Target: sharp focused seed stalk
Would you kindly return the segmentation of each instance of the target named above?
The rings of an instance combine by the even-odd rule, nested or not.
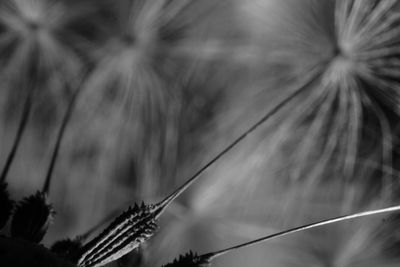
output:
[[[311,97],[316,102],[310,102],[314,107],[307,113],[286,107],[295,116],[293,128],[316,117],[319,121],[313,122],[307,133],[312,137],[296,154],[308,159],[308,155],[313,155],[311,146],[320,147],[313,142],[325,134],[325,124],[330,125],[328,132],[334,133],[322,143],[321,160],[315,173],[320,175],[332,158],[338,158],[347,177],[353,175],[359,155],[358,146],[364,134],[362,124],[363,115],[374,116],[381,131],[382,140],[387,137],[388,141],[382,143],[382,162],[392,163],[391,119],[394,112],[395,120],[400,116],[398,86],[399,27],[400,23],[398,11],[392,12],[399,0],[372,1],[354,0],[336,0],[335,19],[334,30],[332,54],[328,64],[314,72],[310,72],[304,82],[300,81],[287,97],[250,128],[162,201],[153,205],[135,205],[120,215],[99,235],[82,247],[82,242],[90,235],[91,231],[73,240],[61,241],[53,247],[53,251],[60,251],[77,262],[80,267],[92,267],[101,266],[117,259],[131,251],[153,236],[157,228],[157,220],[169,205],[197,180],[204,172],[301,92],[318,79],[322,82],[314,88],[317,96]],[[133,103],[145,110],[147,102],[162,102],[164,78],[152,64],[153,60],[159,65],[160,53],[153,53],[153,41],[160,39],[165,47],[179,43],[185,44],[185,31],[190,21],[184,19],[172,28],[167,27],[189,1],[184,1],[166,8],[172,1],[150,2],[140,1],[131,9],[135,12],[126,17],[135,22],[131,32],[117,46],[117,56],[107,56],[99,61],[111,66],[103,69],[103,64],[99,64],[100,71],[94,75],[94,85],[103,85],[105,90],[121,81],[121,101],[128,107]],[[63,35],[59,29],[67,21],[63,17],[65,10],[57,8],[53,1],[22,1],[13,1],[1,6],[0,19],[4,25],[16,29],[18,41],[35,44],[43,54],[41,62],[46,64],[45,74],[69,56],[53,61],[57,54],[62,55],[68,50],[58,46],[57,36]],[[54,212],[48,200],[54,169],[63,137],[76,99],[77,93],[73,98],[60,127],[42,191],[21,201],[18,205],[11,227],[12,235],[36,242],[40,241],[47,230]],[[400,205],[387,208],[362,212],[304,225],[221,250],[201,255],[190,252],[163,267],[207,267],[216,258],[232,251],[298,232],[334,223],[377,214],[399,211]],[[26,127],[32,103],[31,92],[27,99],[13,145],[0,176],[0,228],[7,222],[12,206],[8,194],[5,181]],[[23,47],[25,45],[14,45],[14,37],[1,40],[8,46]],[[312,42],[300,42],[300,46],[309,47],[315,40],[306,36]],[[38,15],[32,16],[31,7],[40,6]],[[309,159],[300,169],[308,172]],[[137,11],[143,5],[148,16]],[[162,54],[170,66],[170,54]],[[314,58],[316,51],[305,50]],[[39,28],[48,22],[51,27]],[[298,30],[295,35],[301,35],[303,29]],[[98,91],[98,86],[92,86],[94,91]],[[20,12],[22,20],[16,20]],[[134,115],[137,109],[130,108]],[[154,90],[156,83],[160,90]],[[139,69],[144,73],[132,71]],[[43,12],[48,9],[55,12]],[[7,39],[13,41],[9,45]],[[138,88],[146,90],[134,91]]]
[[[309,72],[309,74],[301,84],[296,86],[294,91],[271,110],[255,124],[241,135],[198,171],[181,186],[159,203],[154,205],[147,205],[143,203],[139,207],[136,203],[133,208],[130,208],[116,219],[98,236],[83,247],[78,260],[78,266],[83,267],[89,267],[102,266],[121,257],[136,248],[143,242],[147,240],[153,235],[157,228],[157,219],[170,204],[191,185],[212,165],[232,149],[261,125],[276,113],[300,92],[314,82],[319,76],[320,69],[318,65],[314,70]]]
[[[78,266],[86,267],[89,266],[102,266],[121,257],[132,250],[136,248],[143,242],[152,236],[157,227],[155,220],[155,216],[154,205],[145,205],[144,203],[140,206],[136,204],[118,217],[101,233],[83,247],[78,260]]]
[[[387,208],[379,209],[356,213],[348,215],[333,218],[309,224],[304,225],[287,230],[277,233],[273,234],[241,244],[218,251],[205,254],[199,256],[191,251],[183,256],[180,256],[179,259],[176,259],[171,263],[162,266],[164,267],[206,267],[210,266],[212,260],[218,257],[238,249],[251,246],[265,242],[269,240],[274,239],[292,234],[306,230],[311,229],[330,224],[354,219],[364,217],[380,214],[386,213],[390,213],[400,211],[400,205],[397,206],[392,206]]]

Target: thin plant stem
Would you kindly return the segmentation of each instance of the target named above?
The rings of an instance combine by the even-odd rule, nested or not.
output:
[[[225,148],[201,168],[187,180],[184,184],[179,187],[172,193],[167,197],[159,203],[154,206],[154,210],[158,210],[155,212],[157,213],[156,218],[158,218],[171,202],[176,199],[176,198],[196,181],[205,171],[222,157],[235,147],[249,135],[257,129],[265,122],[272,117],[288,103],[294,98],[315,82],[320,76],[321,70],[319,64],[315,69],[309,72],[310,74],[306,76],[304,80],[300,82],[300,85],[296,83],[296,89],[290,94],[282,100],[274,107],[269,111],[260,119],[252,126],[244,132]]]
[[[315,82],[320,77],[321,71],[320,65],[318,67],[309,72],[305,79],[295,84],[290,93],[251,127],[243,133],[190,178],[181,186],[163,200],[155,205],[145,205],[143,202],[141,206],[136,205],[130,208],[118,217],[101,233],[84,246],[78,254],[77,261],[79,266],[101,266],[121,257],[130,251],[136,248],[142,243],[153,236],[157,227],[156,221],[170,204],[175,199],[191,185],[212,165],[242,141],[249,135],[280,110],[291,100]]]
[[[45,182],[42,189],[42,193],[46,194],[46,196],[49,192],[52,178],[54,172],[54,168],[59,155],[59,151],[66,131],[67,126],[70,121],[76,102],[81,91],[81,86],[78,86],[78,87],[74,92],[72,96],[68,106],[61,123],[57,136],[56,142],[51,157],[46,176]]]
[[[25,100],[22,113],[17,131],[13,144],[9,153],[7,157],[6,162],[2,170],[0,178],[0,182],[5,183],[6,179],[19,147],[23,136],[27,126],[32,107],[33,97],[33,93],[34,95],[35,88],[32,88],[28,93]]]
[[[358,218],[387,213],[398,211],[400,211],[400,205],[396,205],[398,206],[393,206],[385,208],[366,211],[337,217],[317,222],[304,225],[287,230],[256,239],[252,241],[221,250],[219,251],[213,252],[199,256],[212,260],[215,258],[225,254],[231,251],[241,248],[248,247],[274,239],[285,236],[295,233],[314,228],[327,225],[334,223],[350,220]]]

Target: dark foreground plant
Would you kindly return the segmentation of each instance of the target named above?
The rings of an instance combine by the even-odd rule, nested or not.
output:
[[[54,212],[48,200],[53,169],[70,114],[69,110],[61,126],[42,191],[25,199],[18,204],[11,225],[12,236],[23,239],[0,237],[0,257],[6,265],[23,266],[27,259],[13,252],[17,250],[26,256],[32,252],[33,265],[42,266],[71,266],[76,264],[80,267],[100,266],[116,260],[138,247],[153,236],[158,227],[157,220],[171,203],[200,177],[205,171],[279,110],[308,86],[320,91],[321,86],[309,86],[317,80],[322,86],[322,94],[317,100],[328,104],[311,110],[311,116],[286,107],[295,115],[294,122],[312,119],[317,112],[324,123],[314,123],[309,131],[310,135],[322,140],[322,160],[316,166],[322,170],[330,159],[337,155],[336,151],[344,151],[344,157],[335,157],[346,165],[346,173],[352,174],[358,152],[357,147],[360,131],[361,106],[365,105],[381,124],[382,136],[389,136],[388,125],[392,116],[391,111],[398,111],[396,87],[398,83],[396,68],[398,64],[398,41],[392,37],[398,35],[398,15],[389,12],[398,1],[371,1],[366,4],[363,0],[338,1],[338,22],[337,34],[339,46],[332,50],[332,60],[323,66],[313,66],[312,70],[306,68],[306,77],[303,81],[295,80],[296,87],[291,89],[290,96],[286,98],[253,126],[233,142],[171,194],[162,201],[153,205],[142,204],[131,207],[119,216],[99,235],[85,245],[81,245],[86,238],[79,238],[59,242],[52,247],[52,251],[74,262],[67,263],[51,254],[45,249],[33,243],[39,243],[47,230]],[[198,256],[191,252],[163,267],[184,266],[209,266],[213,259],[234,250],[300,231],[345,220],[381,213],[399,211],[399,205],[389,208],[348,215],[298,227],[222,250]],[[11,210],[11,203],[4,182],[0,186],[1,192],[0,199],[1,203],[0,226],[6,222]],[[33,17],[28,16],[28,21],[22,21],[23,28],[27,27],[29,34],[20,36],[16,40],[24,40],[36,35],[42,24]],[[28,1],[20,0],[7,16],[0,16],[2,20],[21,14],[30,14]],[[320,139],[323,133],[318,126],[328,124],[333,121],[325,119],[334,114],[332,133],[343,133]],[[134,60],[138,54],[132,35],[122,40],[122,47],[126,46]],[[162,5],[173,1],[156,2],[157,11],[163,11]],[[365,92],[356,92],[358,82],[365,86]],[[53,4],[43,10],[57,10]],[[118,55],[117,61],[125,59],[125,54]],[[128,58],[124,63],[138,63]],[[119,71],[127,72],[123,63]],[[355,99],[353,105],[348,105],[349,99]],[[388,26],[395,28],[393,31],[386,32]],[[159,19],[158,15],[154,15],[150,21]],[[130,84],[131,80],[127,79],[130,88],[138,89]],[[33,7],[41,1],[31,1]],[[129,72],[126,76],[131,77],[137,74]],[[143,104],[141,100],[135,97],[139,104]],[[148,27],[144,27],[145,38]],[[58,62],[49,66],[59,66]],[[309,151],[308,147],[299,150]],[[310,144],[315,145],[313,137]],[[374,34],[365,36],[365,32]],[[56,52],[65,51],[56,48]],[[311,153],[299,153],[303,156]],[[48,59],[56,58],[53,54]],[[387,147],[385,151],[393,152]],[[138,75],[138,80],[144,77]],[[116,77],[120,75],[117,70]],[[14,25],[9,21],[10,26]]]

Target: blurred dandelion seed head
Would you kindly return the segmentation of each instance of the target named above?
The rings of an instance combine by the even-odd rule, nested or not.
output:
[[[302,92],[286,110],[286,115],[277,118],[276,122],[281,131],[272,137],[274,141],[266,150],[267,155],[279,153],[283,145],[290,148],[289,155],[293,177],[309,177],[309,180],[317,180],[326,169],[335,170],[340,176],[353,177],[361,146],[371,129],[380,129],[374,133],[377,140],[376,149],[380,151],[381,163],[391,167],[391,142],[392,136],[391,121],[399,116],[398,109],[398,64],[399,22],[397,1],[381,1],[340,0],[323,2],[313,1],[304,1],[300,4],[293,1],[282,3],[267,1],[258,1],[258,7],[265,2],[266,12],[271,12],[271,5],[276,11],[276,20],[271,22],[273,26],[258,29],[257,33],[263,32],[270,49],[266,54],[271,69],[286,65],[286,76],[294,78],[288,83],[294,84],[313,67],[319,68],[322,73],[320,80]],[[287,85],[278,85],[283,94],[289,94]],[[293,136],[306,136],[300,140],[293,140]],[[263,12],[261,8],[256,12]]]
[[[0,47],[6,51],[11,51],[0,59],[3,65],[2,76],[8,79],[20,79],[20,70],[26,70],[23,72],[23,78],[28,80],[35,79],[39,77],[31,77],[33,69],[42,80],[45,77],[57,78],[65,82],[70,78],[77,77],[82,67],[82,63],[71,47],[65,43],[63,38],[68,38],[69,34],[67,28],[71,21],[71,10],[60,1],[40,0],[19,0],[13,1],[5,0],[0,5],[0,20],[1,30]]]
[[[398,69],[399,65],[400,21],[398,0],[255,0],[251,1],[233,0],[120,0],[0,0],[0,75],[11,82],[9,88],[29,89],[35,78],[32,69],[43,75],[38,83],[42,89],[36,96],[35,104],[46,109],[41,114],[46,125],[69,95],[56,98],[66,82],[73,81],[85,67],[91,71],[85,79],[74,119],[68,130],[74,132],[64,153],[70,162],[60,161],[58,174],[72,179],[59,179],[54,197],[64,203],[55,203],[59,214],[55,230],[56,235],[75,234],[93,223],[109,209],[130,198],[145,199],[167,192],[196,169],[200,161],[210,158],[259,117],[296,89],[303,79],[315,70],[321,75],[315,82],[303,90],[258,132],[212,167],[193,189],[186,193],[183,202],[187,206],[172,205],[167,223],[145,250],[152,256],[144,260],[143,266],[160,266],[188,248],[209,251],[237,242],[239,238],[252,238],[287,227],[365,208],[382,196],[386,197],[382,202],[387,203],[389,192],[397,182],[397,157],[392,146],[397,140],[395,132],[400,114]],[[385,250],[389,245],[396,248],[395,225],[388,226],[379,220],[368,220],[313,231],[227,256],[215,262],[215,266],[398,266],[398,253],[387,258]],[[187,253],[182,264],[176,261],[164,266],[191,266],[196,255]],[[68,245],[80,247],[72,240],[54,247],[68,253]],[[94,262],[88,264],[101,264],[118,258],[110,254]],[[39,157],[38,150],[32,150],[23,160]],[[57,110],[48,106],[51,100],[57,105]],[[43,224],[47,228],[48,222],[43,212]],[[115,231],[121,239],[129,236]],[[33,160],[30,169],[39,169]],[[126,246],[122,254],[133,248]],[[20,82],[25,86],[14,86]]]
[[[344,80],[346,80],[353,75],[354,70],[354,66],[352,61],[342,56],[340,56],[332,60],[332,61],[330,65],[327,69],[323,78],[321,82],[323,85],[328,86],[330,83],[335,84],[339,83]]]
[[[95,160],[97,175],[91,175],[94,183],[98,185],[97,197],[102,200],[91,203],[98,211],[105,208],[98,203],[109,203],[109,199],[119,198],[118,194],[111,193],[110,186],[117,190],[136,192],[136,197],[153,195],[162,190],[167,190],[173,185],[168,182],[169,177],[175,172],[177,165],[178,143],[184,94],[185,79],[188,75],[187,67],[193,64],[192,53],[182,53],[178,48],[193,39],[197,32],[190,14],[197,14],[191,6],[196,5],[203,5],[195,1],[107,1],[109,10],[113,14],[109,20],[107,35],[103,43],[98,43],[97,49],[90,52],[95,66],[84,83],[82,93],[77,106],[80,129],[85,128],[90,120],[92,127],[82,136],[82,131],[76,131],[76,138],[83,139],[82,143],[96,139],[97,155]],[[110,177],[119,177],[112,181]]]

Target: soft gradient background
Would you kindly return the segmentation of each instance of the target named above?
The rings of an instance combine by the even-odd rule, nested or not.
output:
[[[398,132],[400,110],[399,77],[400,20],[397,1],[355,0],[119,0],[1,0],[0,5],[0,163],[4,162],[13,139],[30,82],[27,67],[32,65],[44,75],[35,95],[34,107],[27,130],[8,179],[12,196],[19,199],[41,188],[58,126],[71,97],[71,90],[78,88],[82,90],[63,142],[50,193],[57,215],[43,244],[50,245],[56,240],[81,234],[112,212],[121,211],[135,201],[154,202],[163,198],[297,87],[317,67],[323,77],[301,93],[260,129],[219,161],[170,207],[161,220],[159,233],[140,249],[140,263],[132,263],[139,257],[135,253],[114,266],[160,266],[190,249],[202,253],[219,249],[301,224],[346,213],[398,203]],[[235,252],[217,259],[214,266],[293,267],[397,266],[400,234],[395,218],[375,217],[324,227]]]

